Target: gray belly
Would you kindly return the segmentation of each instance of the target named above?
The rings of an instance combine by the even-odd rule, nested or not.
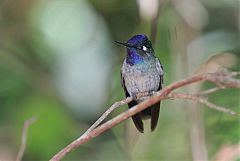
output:
[[[138,74],[140,75],[135,74],[131,75],[126,75],[124,79],[125,81],[125,85],[127,90],[131,97],[139,93],[146,92],[148,92],[157,91],[159,87],[160,77],[158,74],[153,72],[152,74],[147,74],[149,73],[143,74]]]

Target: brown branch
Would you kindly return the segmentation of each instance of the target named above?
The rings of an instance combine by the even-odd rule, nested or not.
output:
[[[24,124],[22,132],[21,144],[20,146],[16,160],[17,161],[21,161],[24,154],[24,153],[26,146],[27,136],[27,132],[29,128],[36,120],[36,119],[37,118],[33,117],[29,119],[24,122]]]
[[[207,106],[208,108],[213,109],[217,111],[227,113],[231,115],[239,115],[239,114],[225,107],[220,106],[212,103],[208,101],[208,100],[195,95],[180,93],[170,93],[168,96],[168,98],[175,99],[185,99],[194,101],[198,102]]]
[[[114,103],[108,110],[107,108],[107,112],[106,110],[97,121],[92,125],[91,126],[83,135],[86,135],[87,134],[97,127],[110,113],[118,107],[122,106],[132,101],[132,97],[129,97],[125,99]]]
[[[58,161],[62,159],[71,151],[81,145],[89,141],[93,138],[97,136],[116,125],[122,122],[137,113],[143,110],[156,103],[160,100],[169,98],[168,97],[169,93],[178,88],[197,82],[206,80],[212,82],[216,84],[220,84],[226,87],[231,87],[240,88],[240,81],[236,79],[231,77],[231,73],[229,74],[221,72],[217,72],[219,73],[206,73],[198,75],[178,81],[166,87],[160,91],[155,93],[154,95],[145,101],[120,114],[112,119],[103,124],[96,128],[93,127],[88,130],[81,136],[59,152],[50,160],[53,161]],[[113,106],[116,106],[120,105],[125,104],[130,100],[133,98],[128,98],[114,104]],[[200,99],[197,100],[201,103],[212,106],[210,102],[206,103],[206,101],[199,101]],[[221,107],[216,105],[214,109],[220,109],[218,108]],[[99,121],[98,120],[96,125],[100,123],[104,118]]]
[[[92,125],[91,126],[83,135],[86,135],[87,134],[97,127],[108,115],[118,107],[122,106],[126,104],[127,104],[133,100],[133,98],[131,97],[127,97],[126,99],[119,101],[116,102],[105,111],[97,121],[94,121],[96,122]],[[148,93],[140,93],[137,95],[137,99],[138,98],[148,95]]]

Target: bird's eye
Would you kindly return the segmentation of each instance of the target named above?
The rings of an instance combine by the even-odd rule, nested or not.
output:
[[[147,47],[145,46],[143,46],[142,49],[143,51],[147,51]]]

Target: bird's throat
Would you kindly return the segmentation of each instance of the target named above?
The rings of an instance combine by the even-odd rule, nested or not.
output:
[[[127,48],[127,53],[126,60],[127,64],[132,65],[130,66],[143,63],[144,59],[143,58],[140,54],[138,54],[136,49],[132,48],[128,49]]]

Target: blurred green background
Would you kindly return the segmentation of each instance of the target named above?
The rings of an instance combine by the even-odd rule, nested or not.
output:
[[[24,121],[34,116],[38,120],[29,128],[26,149],[23,160],[36,161],[48,160],[56,153],[79,136],[114,102],[124,98],[124,94],[121,88],[120,71],[125,54],[125,49],[115,44],[113,40],[125,41],[135,34],[144,33],[150,36],[152,20],[156,15],[159,4],[159,0],[50,0],[0,0],[0,160],[15,160],[21,141],[21,135]],[[195,103],[176,100],[167,100],[162,102],[160,118],[156,132],[151,133],[147,122],[144,134],[138,134],[130,119],[120,124],[70,153],[64,160],[153,160],[170,161],[217,160],[223,148],[239,145],[240,135],[239,118],[223,113],[211,110]],[[155,49],[156,56],[160,59],[165,71],[164,86],[193,74],[205,72],[213,72],[224,66],[232,70],[240,70],[240,32],[240,0],[160,0],[160,12],[156,38]],[[236,89],[229,89],[210,95],[209,100],[215,103],[240,112],[240,91]],[[185,88],[185,91],[194,92],[213,87],[209,82],[189,88]],[[127,105],[113,113],[110,118],[127,109]]]

